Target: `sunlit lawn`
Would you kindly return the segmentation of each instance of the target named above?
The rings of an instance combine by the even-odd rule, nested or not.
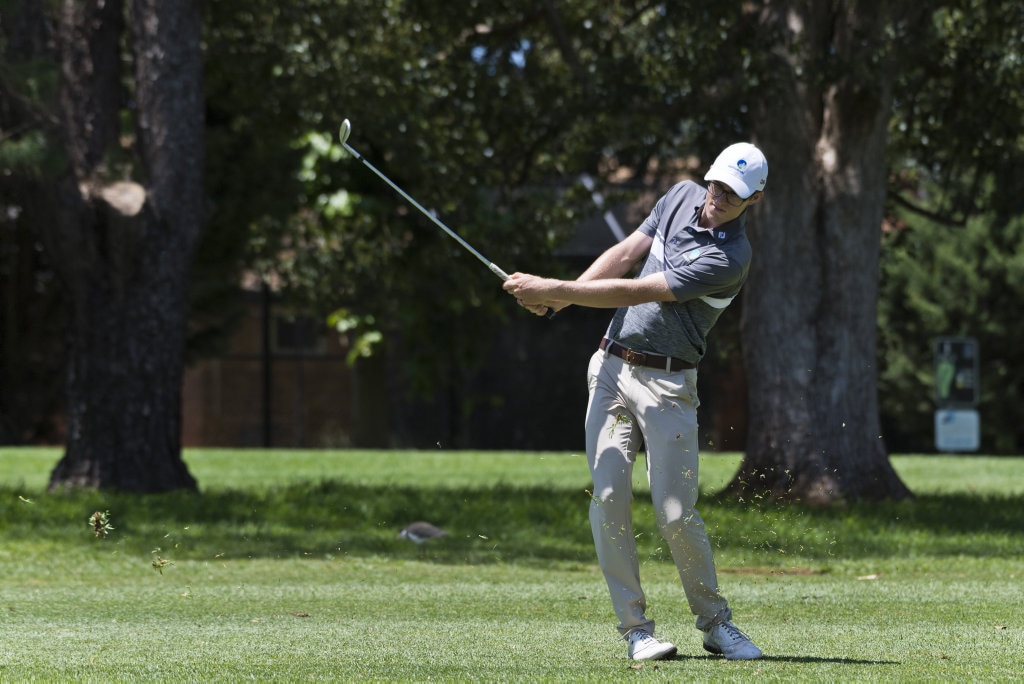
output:
[[[767,653],[762,661],[730,664],[704,653],[643,495],[635,502],[643,573],[658,632],[679,645],[678,659],[634,668],[617,636],[604,583],[594,561],[586,517],[588,477],[580,454],[409,452],[188,451],[185,458],[203,491],[146,497],[105,493],[47,494],[44,487],[59,450],[0,450],[0,681],[400,680],[604,680],[655,676],[680,680],[931,681],[1003,681],[1021,678],[1024,667],[1024,458],[903,456],[893,463],[919,498],[900,504],[861,504],[830,511],[718,501],[712,494],[732,477],[739,457],[712,455],[702,459],[702,511],[715,544],[721,581],[740,625]],[[420,549],[396,537],[401,526],[420,517],[444,526],[450,535]],[[112,529],[107,538],[96,537],[86,522],[95,511],[109,512]]]

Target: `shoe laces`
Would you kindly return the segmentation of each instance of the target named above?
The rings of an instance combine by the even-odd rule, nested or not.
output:
[[[732,642],[736,642],[742,640],[749,641],[749,637],[748,637],[738,629],[735,625],[728,621],[724,621],[719,625],[726,633]]]
[[[641,630],[636,631],[632,632],[628,635],[628,639],[630,643],[634,644],[638,644],[643,642],[647,640],[655,640],[653,635]]]

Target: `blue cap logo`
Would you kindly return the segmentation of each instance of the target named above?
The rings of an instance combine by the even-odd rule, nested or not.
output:
[[[737,167],[740,172],[742,173],[746,170],[747,163],[744,159],[740,159],[737,163]]]

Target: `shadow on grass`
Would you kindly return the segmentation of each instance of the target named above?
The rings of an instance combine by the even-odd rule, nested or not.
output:
[[[387,555],[445,563],[535,562],[594,562],[587,512],[589,500],[585,482],[577,488],[492,486],[455,488],[360,486],[335,479],[259,489],[182,492],[148,496],[103,492],[38,494],[30,503],[9,487],[0,487],[0,532],[6,540],[49,541],[60,544],[95,542],[86,522],[93,511],[109,511],[114,530],[106,541],[139,553],[174,546],[179,558],[261,558],[354,555]],[[979,557],[1018,557],[1018,531],[1024,528],[1024,496],[978,496],[952,494],[922,496],[906,503],[866,504],[826,510],[766,504],[752,505],[706,497],[699,506],[717,548],[784,551],[788,559],[833,560],[912,553],[925,556],[968,555]],[[638,492],[634,507],[639,550],[644,558],[667,558],[655,529],[652,506],[645,494]],[[414,520],[428,520],[446,529],[449,534],[418,549],[396,535],[400,529]]]
[[[765,655],[758,662],[768,662],[814,664],[866,665],[893,666],[903,665],[899,661],[876,660],[865,660],[849,658],[829,658],[806,656],[787,656]],[[683,655],[677,654],[668,660],[673,661],[698,661],[721,660],[721,655]]]
[[[816,558],[851,558],[914,553],[929,556],[968,555],[979,557],[1019,557],[1019,531],[1024,528],[1024,495],[975,495],[956,493],[925,495],[903,502],[865,502],[829,509],[766,503],[753,505],[717,498],[704,516],[711,528],[718,521],[719,546],[725,548],[742,545],[775,549],[799,550],[801,556]]]
[[[903,665],[898,661],[872,660],[865,660],[849,658],[828,658],[804,656],[765,656],[760,660],[774,662],[813,664],[821,664],[826,663],[852,665],[877,665],[894,666]]]

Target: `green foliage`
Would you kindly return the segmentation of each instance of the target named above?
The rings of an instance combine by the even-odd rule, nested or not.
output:
[[[908,28],[907,58],[898,78],[890,144],[890,230],[883,237],[879,313],[880,398],[888,445],[895,450],[928,450],[933,448],[933,338],[940,335],[967,335],[979,338],[982,357],[980,406],[983,448],[999,453],[1016,453],[1024,439],[1014,405],[1020,400],[1022,360],[1013,341],[1022,333],[1014,315],[1021,297],[1020,264],[1022,246],[1021,203],[1017,183],[1024,160],[1022,129],[1024,80],[1024,9],[1019,3],[954,0],[929,9],[926,20]]]
[[[1004,222],[992,214],[969,220],[964,228],[951,227],[907,214],[905,224],[884,236],[879,319],[880,393],[883,414],[892,421],[886,428],[893,449],[931,449],[934,385],[932,340],[938,336],[972,336],[979,340],[981,363],[979,411],[981,415],[982,448],[995,453],[1017,453],[1024,444],[1019,408],[1024,380],[1024,356],[1015,341],[1024,336],[1024,325],[1019,316],[1006,315],[1024,301],[1024,216]]]
[[[590,210],[586,196],[564,186],[583,171],[637,180],[650,168],[676,173],[665,160],[708,155],[748,130],[748,118],[772,88],[772,51],[749,48],[767,42],[752,13],[735,4],[658,5],[581,0],[542,7],[476,2],[448,3],[309,0],[284,4],[264,1],[209,3],[207,49],[213,126],[233,142],[228,154],[211,153],[226,183],[219,188],[218,231],[248,245],[245,261],[264,274],[275,273],[289,295],[321,317],[341,308],[363,322],[352,340],[416,341],[404,344],[413,386],[430,394],[461,378],[449,357],[470,368],[478,354],[474,330],[506,319],[510,307],[492,275],[341,149],[334,134],[344,117],[353,122],[352,145],[505,270],[559,271],[549,254]],[[1021,162],[1020,4],[953,0],[895,13],[880,44],[901,50],[901,70],[896,86],[891,152],[895,198],[958,220],[985,205],[1009,213],[1017,196],[1011,186]],[[886,387],[900,386],[903,401],[915,395],[929,369],[889,349],[915,343],[886,334]],[[872,64],[838,64],[811,41],[779,49],[808,51],[809,80],[838,79],[845,69],[872,69]],[[913,408],[926,418],[899,422],[920,437],[931,434],[926,398],[899,405],[885,403],[890,422]],[[911,304],[925,312],[939,300],[918,297]],[[944,188],[941,196],[925,196],[922,189],[933,182]]]
[[[594,557],[586,515],[586,466],[581,455],[449,452],[191,451],[188,464],[210,487],[204,492],[147,496],[90,492],[48,494],[42,488],[56,450],[0,450],[0,557],[4,565],[1,675],[6,680],[309,680],[313,681],[467,679],[611,680],[626,677],[822,680],[1007,680],[1017,678],[1022,662],[1019,534],[1024,514],[1020,458],[894,457],[894,466],[921,498],[898,504],[868,504],[827,511],[703,499],[701,509],[715,545],[720,579],[740,624],[767,653],[757,663],[729,663],[703,653],[673,565],[658,542],[640,471],[635,505],[641,569],[658,633],[679,645],[680,658],[637,668],[627,659]],[[396,537],[396,530],[414,517],[426,517],[449,529],[450,535],[420,548]],[[740,458],[732,454],[702,459],[705,494],[728,481]],[[91,512],[108,510],[116,524],[104,539],[81,524]]]
[[[345,360],[350,366],[354,365],[358,358],[372,356],[376,346],[382,342],[383,336],[375,327],[376,321],[373,316],[356,316],[344,308],[331,313],[328,319],[328,325],[340,335],[350,349]]]
[[[4,140],[0,146],[0,168],[5,169],[8,173],[25,174],[31,176],[37,175],[49,153],[49,143],[41,131],[30,131],[26,135]]]
[[[191,358],[218,350],[242,310],[235,287],[243,268],[278,277],[288,295],[319,317],[343,308],[362,322],[358,340],[416,341],[404,346],[416,388],[440,392],[477,358],[476,331],[505,323],[512,307],[494,277],[353,159],[340,153],[336,130],[344,117],[353,120],[353,145],[505,270],[560,273],[551,253],[592,210],[587,194],[569,187],[580,172],[616,178],[626,199],[637,184],[664,185],[681,170],[675,160],[706,159],[723,144],[745,135],[762,99],[772,97],[772,59],[791,50],[819,51],[815,36],[800,44],[782,44],[761,33],[756,4],[578,0],[556,3],[425,2],[421,0],[304,0],[293,2],[221,0],[204,4],[207,114],[207,182],[213,210],[192,274]],[[1020,212],[1019,179],[1024,82],[1021,4],[1007,1],[948,0],[899,7],[884,35],[865,38],[902,51],[891,130],[892,185],[900,201],[961,224],[979,209],[995,211],[998,225]],[[34,117],[58,92],[55,64],[17,59],[36,38],[5,12],[0,41],[3,52],[0,164],[13,173],[0,187],[0,198],[8,214],[24,200],[20,180],[50,159]],[[929,372],[921,357],[888,353],[916,342],[888,338],[886,387],[909,400]],[[804,77],[812,83],[876,64],[838,64],[823,54]],[[49,277],[45,268],[31,264],[39,276],[13,283],[12,302],[28,302],[30,289]],[[918,297],[912,303],[926,317],[943,318],[933,299]],[[34,379],[4,377],[4,386],[38,387]],[[919,398],[899,407],[912,407],[927,420],[931,410]],[[930,435],[930,425],[914,417],[901,423]],[[996,371],[1008,386],[1015,379],[1009,364]],[[4,320],[5,331],[16,328],[21,320]]]
[[[0,7],[0,302],[0,426],[0,443],[12,444],[51,440],[58,432],[55,419],[63,386],[61,373],[65,351],[65,313],[59,283],[35,226],[52,222],[55,203],[45,196],[55,170],[62,169],[65,156],[48,133],[53,121],[49,114],[57,99],[58,65],[36,54],[39,25],[27,17],[42,8],[7,2]]]
[[[911,202],[921,202],[932,214],[959,223],[976,214],[994,211],[1003,217],[1021,212],[1017,178],[1024,159],[1024,138],[1021,133],[1024,119],[1024,4],[1008,1],[952,0],[938,4],[912,31],[898,80],[890,153],[893,163],[895,186]],[[938,197],[922,198],[919,193],[923,185],[931,183],[943,190]]]
[[[415,340],[402,344],[414,385],[429,394],[459,379],[457,370],[437,361],[454,355],[462,368],[471,368],[480,351],[473,334],[481,325],[504,322],[510,310],[508,298],[489,272],[335,144],[329,143],[343,118],[353,121],[352,146],[505,270],[561,271],[550,255],[591,209],[588,195],[565,187],[578,174],[612,162],[625,176],[640,177],[652,162],[686,153],[739,123],[740,115],[717,116],[708,128],[681,125],[681,117],[698,117],[712,106],[694,107],[711,90],[699,70],[723,54],[717,36],[691,32],[695,14],[725,32],[736,17],[734,9],[695,7],[682,12],[637,2],[609,5],[588,0],[539,8],[486,3],[332,2],[309,0],[303,3],[223,2],[209,5],[208,53],[211,105],[252,135],[286,142],[296,156],[273,172],[291,174],[291,183],[255,184],[285,200],[277,208],[246,219],[251,247],[247,258],[263,273],[275,273],[287,293],[324,318],[338,307],[375,320],[386,341]],[[245,164],[244,174],[266,170],[266,164]],[[683,59],[689,69],[672,68]]]

